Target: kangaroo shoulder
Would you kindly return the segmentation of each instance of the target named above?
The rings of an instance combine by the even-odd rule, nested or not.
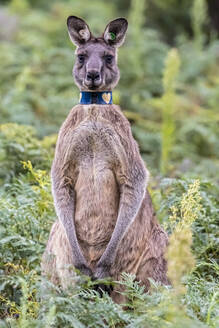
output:
[[[113,111],[112,109],[109,113],[108,111],[109,119],[113,125],[115,130],[120,137],[120,139],[122,143],[127,150],[128,151],[130,150],[135,153],[139,153],[139,147],[132,134],[131,125],[127,118],[126,118],[124,114],[119,106],[114,106]]]
[[[125,116],[120,107],[121,106],[115,105],[111,105],[106,107],[105,115],[108,120],[115,126],[113,127],[120,128],[122,133],[123,132],[129,133],[131,132],[131,128],[130,124],[128,120]]]
[[[77,105],[72,108],[67,117],[63,123],[60,129],[59,133],[60,135],[64,135],[68,132],[72,130],[72,129],[76,127],[83,118],[83,112],[81,109],[82,106],[81,105]]]

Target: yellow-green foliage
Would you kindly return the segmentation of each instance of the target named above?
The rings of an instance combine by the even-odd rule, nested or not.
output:
[[[193,3],[191,14],[192,18],[192,22],[194,37],[197,47],[202,48],[204,44],[205,38],[205,36],[203,32],[203,26],[205,22],[206,24],[207,18],[207,5],[206,0],[194,0]]]
[[[30,161],[26,161],[28,162],[22,162],[24,168],[28,170],[30,173],[34,183],[38,183],[37,184],[32,186],[33,191],[38,195],[38,199],[36,203],[37,206],[39,210],[39,212],[45,212],[51,208],[53,203],[52,195],[47,191],[50,190],[51,181],[50,183],[50,177],[46,171],[44,170],[34,170]]]
[[[131,58],[132,64],[136,74],[140,77],[142,76],[143,72],[141,65],[141,59],[143,46],[142,48],[142,30],[144,22],[145,12],[147,0],[132,0],[131,3],[130,17],[129,18],[130,23],[133,27],[131,30],[133,46],[135,47],[135,52],[132,56]]]
[[[192,184],[190,185],[188,190],[182,197],[180,204],[180,208],[176,208],[174,205],[171,209],[172,213],[170,217],[170,221],[172,233],[169,239],[169,244],[166,256],[168,263],[168,276],[176,292],[180,293],[184,291],[184,286],[182,286],[182,278],[187,274],[194,268],[195,264],[194,256],[191,251],[192,241],[192,235],[191,226],[193,222],[197,219],[201,209],[201,198],[199,188],[201,183],[197,180]]]
[[[31,160],[33,164],[37,167],[46,168],[50,168],[51,164],[51,157],[54,151],[56,140],[56,135],[51,135],[40,140],[36,138],[36,132],[34,128],[30,126],[26,125],[20,125],[13,123],[9,123],[0,125],[0,185],[1,183],[1,179],[8,179],[12,176],[16,175],[23,171],[21,161],[26,161]]]
[[[18,12],[22,14],[24,14],[29,8],[28,1],[24,0],[21,1],[17,0],[12,0],[10,4],[10,7],[9,7],[11,11],[16,13]]]
[[[180,64],[180,60],[179,55],[177,49],[172,49],[168,54],[167,59],[166,57],[165,67],[163,75],[163,82],[164,92],[163,96],[161,100],[162,118],[162,130],[161,134],[162,138],[161,164],[161,170],[163,174],[166,174],[169,168],[171,159],[171,153],[174,142],[175,134],[175,116],[177,115],[176,100],[176,80],[178,76]]]

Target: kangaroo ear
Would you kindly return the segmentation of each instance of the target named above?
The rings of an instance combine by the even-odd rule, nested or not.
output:
[[[91,33],[89,28],[85,21],[75,16],[69,16],[67,20],[67,23],[68,31],[71,41],[77,46],[79,46],[86,43],[86,42],[90,40],[91,36]]]
[[[110,22],[106,27],[103,35],[105,42],[111,45],[116,47],[120,47],[123,43],[125,39],[126,31],[127,31],[128,23],[126,19],[124,18],[119,18]]]

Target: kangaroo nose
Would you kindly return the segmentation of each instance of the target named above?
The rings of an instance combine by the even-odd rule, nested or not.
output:
[[[86,80],[95,81],[100,79],[100,75],[99,72],[95,71],[89,71],[87,74],[86,78],[88,79]]]

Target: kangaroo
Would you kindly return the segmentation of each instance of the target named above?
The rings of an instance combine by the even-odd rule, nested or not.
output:
[[[120,18],[111,21],[106,27],[102,36],[97,38],[93,36],[84,20],[71,15],[67,20],[68,32],[71,40],[76,46],[76,60],[73,70],[73,74],[76,84],[80,90],[80,103],[72,109],[59,132],[54,159],[51,172],[53,197],[58,220],[53,225],[42,261],[42,271],[55,283],[60,284],[65,288],[72,282],[71,278],[75,273],[70,268],[75,268],[94,279],[110,277],[115,280],[119,280],[122,272],[133,273],[148,291],[149,285],[149,277],[164,284],[169,284],[166,276],[167,266],[164,255],[168,240],[167,235],[157,222],[147,188],[149,174],[141,157],[138,146],[132,135],[130,124],[118,106],[112,103],[112,91],[119,81],[120,75],[117,63],[117,49],[124,41],[128,23],[126,19]],[[121,302],[122,296],[118,293],[119,287],[115,287],[114,290],[108,291],[116,302]]]

